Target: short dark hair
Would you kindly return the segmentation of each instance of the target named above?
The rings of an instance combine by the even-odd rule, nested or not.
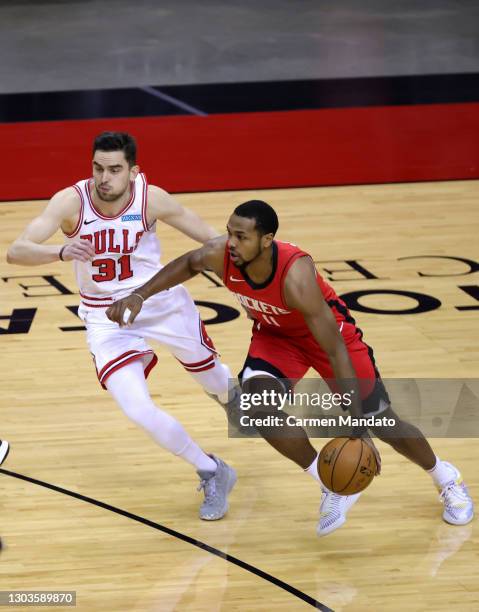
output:
[[[136,152],[137,148],[135,139],[130,134],[123,132],[111,132],[105,131],[96,137],[93,144],[93,156],[97,150],[106,151],[123,151],[125,158],[131,168],[136,164]]]
[[[259,200],[251,200],[241,204],[234,209],[234,214],[246,218],[255,219],[255,228],[262,236],[269,233],[276,234],[279,224],[277,215],[274,209],[270,205],[263,201]]]

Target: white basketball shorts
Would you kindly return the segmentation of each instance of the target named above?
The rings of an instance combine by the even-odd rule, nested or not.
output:
[[[156,294],[144,302],[142,309],[131,327],[120,328],[118,324],[110,321],[106,316],[106,307],[90,308],[80,305],[78,314],[85,323],[87,330],[87,342],[93,357],[99,381],[105,390],[105,383],[111,374],[134,360],[141,359],[143,363],[145,378],[156,364],[158,359],[145,339],[153,339],[167,348],[180,362],[187,371],[195,373],[214,368],[217,353],[212,341],[208,336],[198,310],[187,290],[180,285],[169,290]]]

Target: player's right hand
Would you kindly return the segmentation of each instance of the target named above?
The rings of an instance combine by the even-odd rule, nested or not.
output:
[[[78,261],[86,262],[91,261],[95,255],[95,251],[92,243],[88,240],[81,239],[81,240],[70,243],[65,246],[62,251],[62,257],[63,261],[80,260]]]
[[[120,327],[129,326],[133,323],[142,308],[143,302],[142,298],[134,293],[126,297],[117,301],[106,310],[107,317],[112,321],[118,323]]]
[[[379,475],[381,472],[381,458],[378,450],[372,439],[368,436],[363,436],[362,439],[371,449],[373,451],[376,461],[376,474],[374,475]]]

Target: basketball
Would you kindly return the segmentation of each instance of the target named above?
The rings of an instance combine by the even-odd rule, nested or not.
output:
[[[364,490],[372,481],[376,473],[377,466],[374,454],[370,446],[360,439],[353,439],[341,437],[330,440],[322,449],[318,459],[318,473],[322,482],[329,490],[341,495],[351,495]]]

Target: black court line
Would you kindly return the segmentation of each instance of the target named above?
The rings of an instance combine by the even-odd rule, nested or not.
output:
[[[94,505],[148,526],[197,547],[237,566],[269,582],[293,595],[313,607],[324,612],[334,612],[332,609],[292,586],[277,578],[239,559],[205,543],[160,524],[140,516],[98,500],[89,497],[37,479],[7,470],[0,467],[0,473],[28,482],[35,484]]]

